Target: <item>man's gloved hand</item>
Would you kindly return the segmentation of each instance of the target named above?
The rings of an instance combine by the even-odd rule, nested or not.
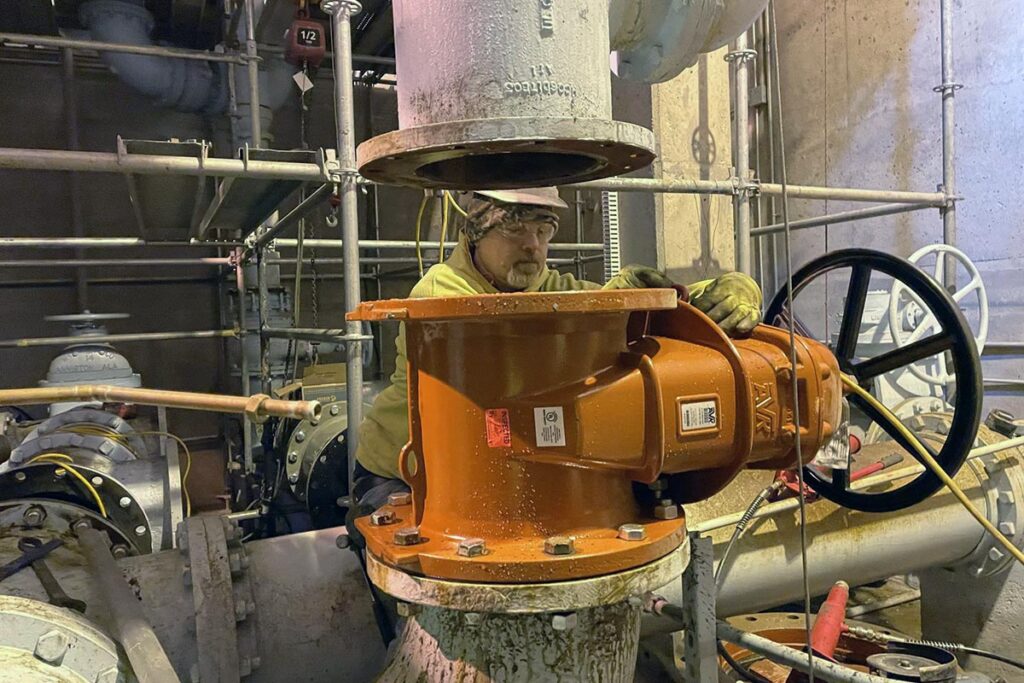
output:
[[[706,281],[690,286],[690,303],[706,314],[719,325],[721,329],[730,335],[741,335],[750,332],[761,320],[762,293],[758,285],[750,276],[737,272],[731,272],[712,280]]]
[[[675,288],[675,283],[662,272],[648,266],[636,265],[630,265],[625,267],[602,287],[606,290],[623,289],[670,288]]]

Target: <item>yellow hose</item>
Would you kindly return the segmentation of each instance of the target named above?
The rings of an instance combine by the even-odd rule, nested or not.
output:
[[[1019,562],[1024,566],[1024,553],[1014,545],[1012,541],[1003,534],[974,506],[962,490],[906,426],[869,392],[864,389],[852,378],[844,374],[840,377],[848,389],[862,398],[883,415],[890,423],[914,448],[918,457],[945,485],[974,518]]]
[[[421,246],[421,226],[423,217],[428,201],[428,195],[425,193],[421,201],[418,212],[415,227],[416,254],[420,278],[424,275],[423,260]]]
[[[42,462],[56,466],[59,470],[63,470],[75,477],[87,490],[91,495],[97,504],[100,513],[104,518],[108,518],[107,509],[97,490],[88,479],[79,472],[71,465],[72,457],[62,453],[44,453],[29,460],[27,464]],[[68,461],[63,463],[62,459]]]

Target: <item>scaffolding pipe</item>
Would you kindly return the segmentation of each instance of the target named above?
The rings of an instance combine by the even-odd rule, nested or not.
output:
[[[795,230],[826,226],[871,218],[880,217],[932,208],[932,206],[900,203],[892,203],[868,208],[853,210],[793,221],[790,224],[790,229]],[[784,232],[785,224],[778,223],[765,226],[756,227],[751,230],[751,236],[769,235]]]
[[[360,257],[360,263],[370,265],[401,264],[418,264],[418,259],[412,255],[405,257]],[[587,263],[604,259],[604,255],[592,255],[579,258],[547,258],[548,265],[570,265],[578,262]],[[334,265],[343,264],[344,258],[316,258],[316,265]],[[266,260],[269,265],[292,265],[296,264],[296,259],[279,258]],[[303,258],[302,262],[309,265],[313,262],[313,258]],[[425,258],[424,263],[428,263]],[[1,267],[3,262],[0,262]]]
[[[208,157],[204,159],[191,157],[139,154],[129,153],[120,156],[116,153],[16,148],[0,148],[0,169],[101,172],[128,174],[263,178],[286,180],[315,181],[326,182],[331,179],[327,169],[313,163],[306,163],[248,160]]]
[[[131,237],[54,237],[50,238],[28,237],[0,237],[0,249],[23,248],[121,248],[144,247],[196,247],[217,248],[222,247],[231,248],[243,246],[243,242],[223,241],[211,241],[205,242],[200,240],[182,241],[148,241],[144,239]]]
[[[748,49],[747,31],[743,31],[736,39],[734,51],[730,52],[726,58],[733,63],[735,89],[733,155],[734,172],[738,178],[738,190],[733,196],[733,202],[735,226],[735,253],[737,269],[744,274],[753,275],[751,252],[753,247],[751,236],[751,220],[750,193],[748,189],[750,172],[749,101],[753,51]]]
[[[1024,355],[1024,342],[986,342],[982,355]]]
[[[248,76],[250,128],[250,146],[262,147],[262,125],[260,109],[259,76],[259,66],[255,36],[256,10],[255,0],[245,0],[244,9],[246,22],[245,27]]]
[[[940,0],[941,66],[942,84],[935,89],[942,95],[942,149],[943,169],[942,190],[946,200],[942,208],[943,230],[943,243],[955,247],[957,242],[955,167],[955,92],[962,86],[954,81],[953,50],[953,29],[952,24],[953,0]],[[947,254],[944,272],[944,285],[952,291],[956,291],[956,260],[951,254]]]
[[[340,205],[340,219],[343,243],[343,278],[345,311],[350,314],[359,306],[361,297],[359,251],[358,196],[358,173],[356,169],[356,142],[352,71],[351,16],[363,10],[361,4],[355,0],[329,0],[320,6],[330,12],[335,56],[333,63],[335,82],[335,104],[337,131],[337,157],[341,172],[339,187]],[[354,473],[359,432],[362,419],[363,364],[362,359],[361,322],[354,320],[346,320],[345,327],[349,341],[346,345],[346,364],[348,480],[348,491],[351,499],[354,488]]]
[[[253,250],[259,250],[264,248],[291,226],[297,224],[322,202],[330,196],[334,188],[333,184],[325,183],[304,199],[276,223],[257,237],[253,246]]]
[[[417,249],[417,243],[412,240],[358,240],[358,249]],[[600,243],[549,243],[548,250],[554,252],[602,252],[605,246]],[[305,247],[329,249],[344,249],[344,240],[324,239],[307,239],[302,240]],[[292,238],[284,238],[275,241],[275,247],[297,247],[298,241]],[[444,246],[447,250],[457,247],[457,242],[446,242]],[[4,246],[2,240],[0,240],[0,247]]]
[[[865,202],[884,202],[914,204],[936,207],[943,207],[946,202],[946,196],[940,192],[921,192],[866,189],[839,188],[831,187],[790,185],[786,184],[786,194],[791,198],[856,201]],[[783,193],[781,184],[771,183],[758,183],[758,189],[761,194],[781,196]]]
[[[176,48],[125,44],[87,40],[79,40],[60,37],[10,33],[0,33],[0,47],[6,44],[93,51],[98,52],[115,52],[213,62],[244,64],[249,60],[248,56],[236,53],[224,53]]]
[[[710,194],[733,195],[737,190],[736,184],[731,180],[718,181],[687,179],[661,179],[613,177],[562,186],[573,189],[607,191],[612,192],[637,192]]]
[[[170,332],[132,333],[82,336],[64,336],[0,340],[0,348],[16,348],[116,343],[196,339],[225,338],[243,336],[239,330],[231,329],[216,330]]]
[[[70,267],[79,268],[102,267],[140,267],[163,266],[181,267],[202,266],[230,266],[234,264],[230,257],[204,257],[202,258],[170,258],[162,259],[158,258],[148,259],[143,258],[137,259],[33,259],[0,261],[0,268],[37,267]]]
[[[127,403],[235,414],[247,414],[258,421],[272,416],[296,419],[319,420],[322,405],[316,401],[291,401],[275,399],[263,394],[248,396],[236,396],[103,385],[69,385],[60,386],[7,389],[0,390],[0,406],[48,404],[72,401],[97,401],[113,403]]]

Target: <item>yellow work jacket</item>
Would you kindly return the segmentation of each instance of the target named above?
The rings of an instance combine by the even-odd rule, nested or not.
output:
[[[409,425],[407,385],[407,361],[404,324],[400,324],[399,334],[396,339],[396,368],[391,378],[391,385],[380,393],[361,424],[356,460],[367,470],[382,477],[399,478],[398,455],[409,439]],[[432,266],[411,291],[409,298],[421,298],[500,293],[475,267],[466,237],[460,234],[459,244],[445,262]],[[543,292],[596,290],[604,288],[626,288],[622,283],[616,284],[615,279],[603,287],[597,283],[578,279],[545,267],[525,292]],[[689,286],[692,297],[713,279]]]

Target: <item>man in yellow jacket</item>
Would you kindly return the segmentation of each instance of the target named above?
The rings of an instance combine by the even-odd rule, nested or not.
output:
[[[456,249],[446,261],[432,267],[410,292],[410,298],[457,296],[511,292],[537,292],[674,287],[674,283],[657,269],[641,266],[628,266],[603,286],[549,269],[546,264],[549,243],[559,227],[558,209],[568,209],[554,187],[523,190],[484,191],[469,194],[462,200],[466,213]],[[398,454],[409,438],[405,333],[403,325],[396,340],[397,358],[391,385],[381,392],[361,425],[357,455],[355,495],[363,511],[384,505],[389,493],[407,490],[398,470]],[[744,334],[760,322],[762,297],[758,285],[749,277],[739,273],[731,273],[687,286],[691,303],[709,315],[729,334]]]

